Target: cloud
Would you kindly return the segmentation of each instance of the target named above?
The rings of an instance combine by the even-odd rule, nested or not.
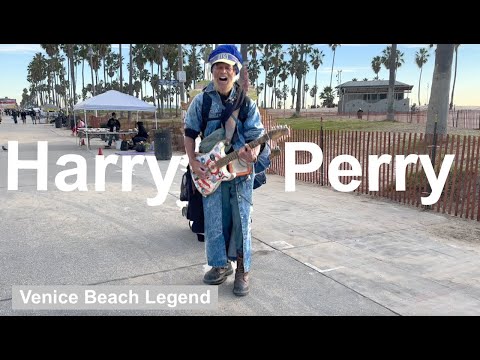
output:
[[[39,44],[0,44],[0,53],[7,54],[17,54],[24,53],[22,54],[31,53],[43,52],[43,50],[40,46]]]

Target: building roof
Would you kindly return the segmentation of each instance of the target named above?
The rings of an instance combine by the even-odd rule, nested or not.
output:
[[[389,80],[373,80],[371,81],[350,81],[339,85],[335,88],[361,88],[359,87],[366,88],[364,87],[373,88],[371,87],[382,88],[387,87],[388,89],[389,84]],[[395,87],[398,88],[404,88],[410,90],[413,88],[413,85],[409,85],[398,81],[395,81]]]

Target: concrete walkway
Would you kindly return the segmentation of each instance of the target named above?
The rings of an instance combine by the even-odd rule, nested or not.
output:
[[[7,145],[7,141],[19,141],[19,159],[36,159],[37,141],[48,141],[48,191],[37,191],[37,173],[33,170],[19,170],[19,191],[7,190],[8,151],[0,151],[0,315],[303,315],[480,315],[480,224],[476,221],[460,219],[386,201],[297,182],[295,192],[284,192],[284,177],[270,175],[266,185],[255,191],[252,232],[254,236],[250,294],[242,299],[233,295],[233,275],[218,288],[218,307],[214,310],[193,311],[167,310],[158,311],[136,310],[94,311],[28,311],[12,310],[12,285],[202,285],[202,275],[209,268],[205,265],[204,246],[189,229],[187,220],[181,216],[178,200],[183,165],[178,170],[166,200],[161,206],[149,207],[145,200],[158,194],[148,165],[135,167],[132,192],[121,192],[121,163],[107,167],[105,192],[95,192],[95,155],[103,142],[92,140],[92,150],[78,146],[68,130],[56,129],[51,125],[16,124],[4,115],[0,128],[0,145]],[[55,163],[64,154],[77,154],[86,158],[88,191],[61,192],[55,186],[55,176],[66,168]],[[170,161],[158,161],[162,174],[166,172]],[[115,149],[104,150],[104,155],[116,153]]]

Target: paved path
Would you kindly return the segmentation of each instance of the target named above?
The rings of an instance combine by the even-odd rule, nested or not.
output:
[[[51,125],[16,124],[4,115],[0,128],[0,146],[14,140],[19,141],[20,159],[36,159],[37,141],[48,141],[48,191],[38,191],[36,170],[20,170],[18,191],[7,191],[7,151],[0,152],[0,315],[111,315],[362,315],[480,315],[480,227],[478,222],[455,218],[366,196],[340,192],[298,182],[295,192],[285,193],[283,177],[270,175],[267,184],[254,192],[253,235],[254,239],[251,278],[251,294],[241,299],[232,294],[233,276],[218,288],[219,306],[214,311],[132,311],[12,311],[12,285],[202,285],[203,272],[207,270],[204,257],[204,245],[196,240],[179,208],[178,199],[182,171],[180,166],[164,205],[148,207],[145,199],[156,196],[157,190],[147,165],[135,167],[132,192],[121,192],[121,163],[107,167],[105,192],[95,192],[94,158],[103,142],[92,140],[92,150],[78,146],[68,130],[56,129]],[[61,192],[55,187],[55,176],[66,169],[55,162],[64,154],[77,154],[86,158],[88,191]],[[158,161],[164,175],[170,161]],[[111,149],[103,151],[106,156],[117,151]]]

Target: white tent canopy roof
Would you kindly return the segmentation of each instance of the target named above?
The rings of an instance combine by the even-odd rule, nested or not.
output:
[[[144,111],[155,112],[156,108],[155,106],[147,103],[133,96],[114,90],[110,90],[106,92],[88,99],[75,105],[73,110],[106,110],[129,111]]]

